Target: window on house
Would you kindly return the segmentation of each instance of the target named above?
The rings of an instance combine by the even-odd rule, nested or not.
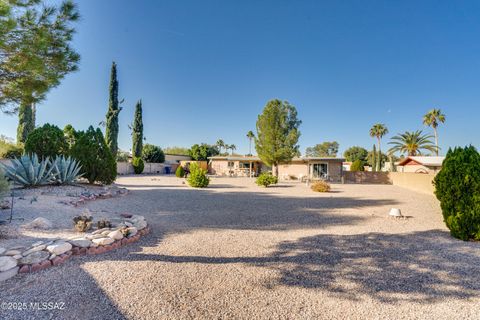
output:
[[[231,168],[235,167],[234,166],[234,162],[230,161],[228,163],[228,167]]]
[[[313,177],[316,178],[323,178],[327,176],[328,174],[328,165],[325,163],[319,163],[317,164],[313,164]]]

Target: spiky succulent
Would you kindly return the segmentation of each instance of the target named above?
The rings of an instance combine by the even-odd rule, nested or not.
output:
[[[37,186],[47,184],[54,180],[54,176],[52,173],[53,167],[51,166],[51,162],[48,157],[40,162],[36,153],[31,155],[25,155],[19,158],[11,159],[11,165],[0,164],[0,166],[5,172],[5,176],[14,182],[25,187]]]
[[[79,174],[81,167],[80,163],[76,160],[70,157],[58,156],[52,163],[53,170],[53,174],[55,178],[55,182],[61,184],[69,184],[73,183],[84,174]]]

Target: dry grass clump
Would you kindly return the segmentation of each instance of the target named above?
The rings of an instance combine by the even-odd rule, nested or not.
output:
[[[331,188],[330,186],[331,185],[326,182],[322,180],[321,180],[312,184],[311,189],[316,192],[329,192]]]

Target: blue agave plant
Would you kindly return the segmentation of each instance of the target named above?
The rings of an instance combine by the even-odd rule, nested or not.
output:
[[[52,165],[53,169],[53,173],[55,177],[55,182],[62,184],[69,184],[73,183],[84,174],[79,174],[81,167],[80,163],[76,160],[70,157],[59,156],[54,160]]]
[[[54,176],[52,173],[53,167],[48,157],[40,162],[36,153],[31,155],[25,155],[19,158],[11,159],[11,165],[7,165],[0,163],[0,167],[5,171],[5,176],[14,182],[25,187],[37,186],[47,184],[54,181]]]

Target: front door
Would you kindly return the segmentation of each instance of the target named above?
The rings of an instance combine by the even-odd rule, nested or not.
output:
[[[311,166],[313,166],[312,175],[314,179],[324,179],[328,177],[328,164],[326,163],[316,163]]]

